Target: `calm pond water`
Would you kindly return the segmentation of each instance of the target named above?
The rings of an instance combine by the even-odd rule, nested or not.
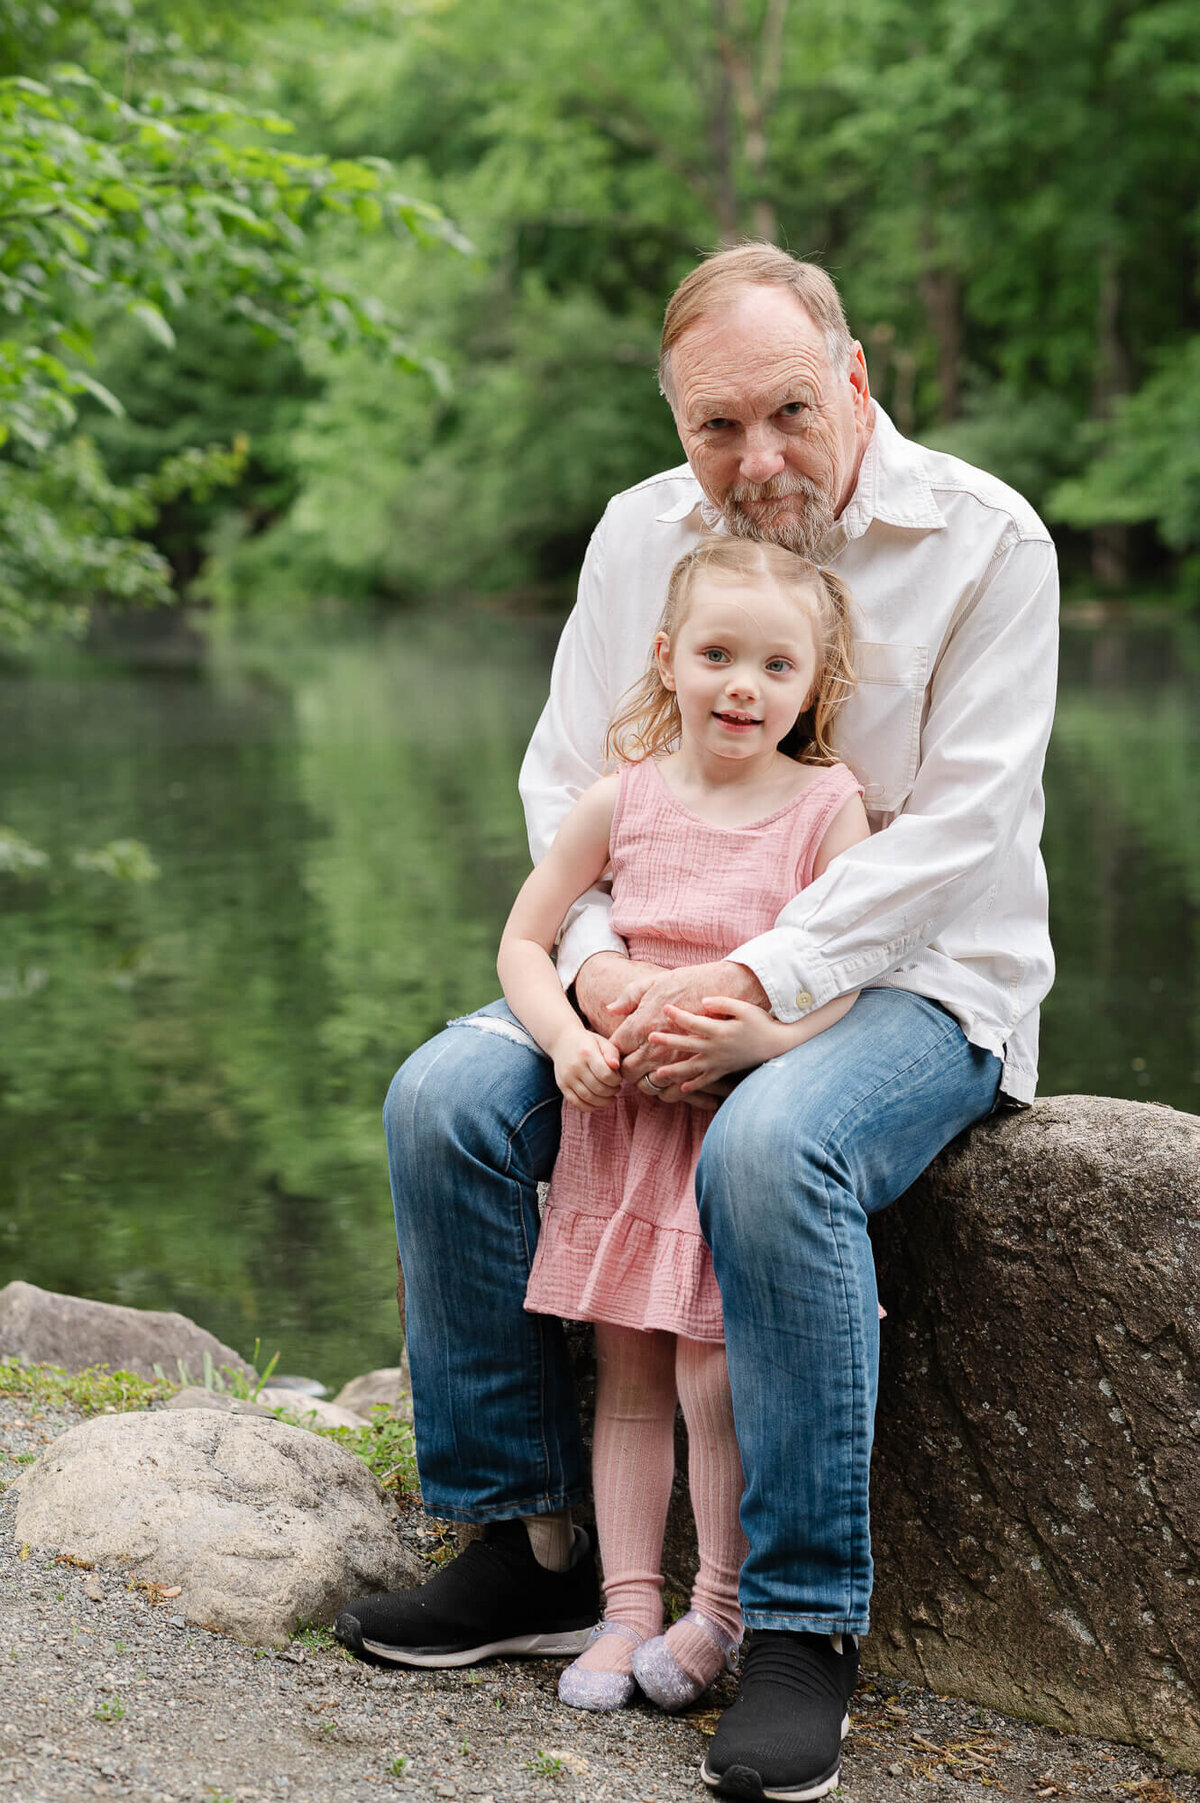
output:
[[[187,1312],[244,1353],[281,1351],[281,1367],[336,1383],[360,1369],[395,1362],[394,1247],[377,1111],[394,1065],[447,1018],[492,997],[497,934],[527,861],[514,775],[544,692],[553,628],[475,616],[397,620],[384,630],[267,645],[215,644],[207,657],[169,661],[65,654],[51,666],[0,674],[0,822],[49,856],[22,880],[0,873],[0,1285],[16,1275],[54,1289]],[[1200,1108],[1200,627],[1182,623],[1066,630],[1061,704],[1048,774],[1047,848],[1061,974],[1045,1015],[1043,1093],[1086,1090]],[[128,838],[144,843],[160,874],[144,882],[82,865],[77,856]]]

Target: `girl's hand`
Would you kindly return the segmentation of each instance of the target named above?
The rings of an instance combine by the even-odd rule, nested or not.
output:
[[[654,1031],[648,1043],[662,1048],[669,1061],[659,1065],[654,1074],[655,1081],[677,1087],[683,1097],[707,1088],[730,1073],[761,1064],[786,1049],[789,1042],[779,1024],[758,1005],[727,997],[705,997],[701,1003],[706,1012],[701,1015],[668,1003],[664,1010],[675,1030],[671,1032]]]
[[[620,1056],[610,1041],[598,1033],[580,1027],[561,1036],[553,1051],[555,1080],[566,1102],[585,1111],[605,1106],[614,1100],[621,1086]]]
[[[640,967],[632,978],[610,1003],[610,1013],[616,1017],[626,1017],[634,1013],[651,987],[664,974],[657,966],[646,964]]]

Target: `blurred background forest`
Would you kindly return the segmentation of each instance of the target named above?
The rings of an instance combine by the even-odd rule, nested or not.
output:
[[[1032,9],[1013,0],[623,0],[245,0],[6,0],[0,12],[4,332],[0,600],[11,622],[98,594],[144,600],[174,589],[254,605],[518,590],[562,599],[608,494],[679,457],[651,372],[664,298],[701,249],[754,233],[822,258],[839,279],[879,397],[903,430],[958,451],[1015,483],[1058,526],[1073,587],[1196,589],[1200,536],[1200,9],[1195,0],[1077,0]]]
[[[444,1020],[495,994],[494,944],[527,858],[514,778],[587,537],[611,492],[681,458],[653,372],[664,297],[703,249],[753,233],[822,259],[839,281],[879,398],[903,430],[983,464],[1023,490],[1053,524],[1073,609],[1048,769],[1046,845],[1060,975],[1045,1012],[1043,1092],[1085,1090],[1198,1108],[1200,1083],[1200,0],[689,0],[0,0],[0,1277],[185,1312],[230,1341],[331,1381],[396,1358],[389,1207],[377,1112],[392,1069]]]

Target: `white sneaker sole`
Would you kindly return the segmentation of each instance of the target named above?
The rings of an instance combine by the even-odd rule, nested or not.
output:
[[[574,1657],[583,1651],[591,1640],[591,1625],[577,1630],[516,1636],[455,1651],[405,1649],[363,1638],[362,1647],[378,1658],[403,1666],[445,1669],[467,1666],[493,1656]]]
[[[838,1786],[840,1779],[840,1757],[832,1772],[808,1785],[785,1788],[771,1788],[761,1785],[757,1794],[773,1803],[811,1803],[829,1793]],[[725,1779],[725,1775],[718,1776],[710,1772],[706,1758],[700,1769],[701,1779],[711,1788],[718,1790]],[[847,1712],[841,1725],[840,1736],[843,1741],[849,1732],[850,1720]],[[731,1767],[729,1771],[750,1770],[744,1767]]]

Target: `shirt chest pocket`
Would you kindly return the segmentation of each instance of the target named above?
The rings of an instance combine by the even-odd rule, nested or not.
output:
[[[864,805],[873,814],[895,814],[911,790],[918,766],[922,709],[929,654],[926,646],[858,641],[854,647],[853,660],[858,679],[856,690],[838,717],[836,734],[839,753],[864,786]]]

